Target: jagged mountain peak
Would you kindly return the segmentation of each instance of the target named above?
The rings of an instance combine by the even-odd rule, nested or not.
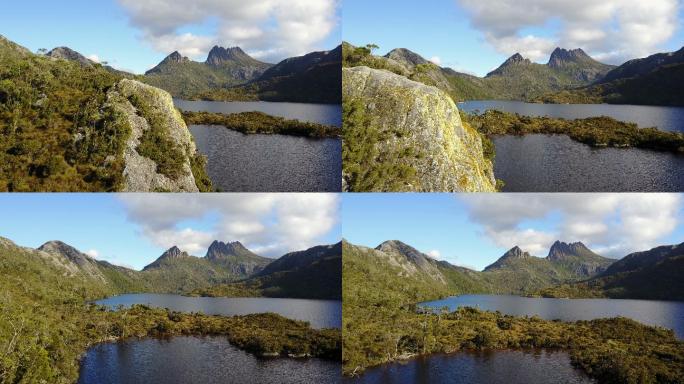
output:
[[[181,55],[179,51],[175,51],[169,55],[165,58],[163,62],[167,62],[168,63],[172,62],[177,63],[187,62],[190,61],[188,57],[185,57]]]
[[[561,65],[566,62],[576,62],[589,59],[589,60],[593,60],[585,51],[580,48],[569,50],[563,48],[557,47],[552,53],[549,60],[548,65],[552,67],[556,67]]]
[[[384,252],[395,252],[403,255],[407,257],[412,260],[415,260],[427,257],[426,255],[409,245],[398,240],[390,240],[382,243],[375,248],[376,250]]]
[[[239,47],[238,46],[226,48],[215,45],[211,50],[208,55],[207,59],[205,63],[209,65],[218,66],[228,62],[237,62],[256,61]]]
[[[175,258],[188,257],[189,255],[185,252],[182,251],[176,246],[171,247],[171,248],[164,252],[160,258],[169,259]]]
[[[586,245],[581,242],[567,243],[557,240],[551,247],[548,254],[547,258],[550,260],[559,260],[565,258],[569,256],[578,256],[595,255]]]

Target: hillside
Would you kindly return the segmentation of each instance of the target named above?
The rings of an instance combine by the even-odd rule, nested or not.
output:
[[[603,103],[684,106],[684,47],[677,52],[655,54],[645,58],[631,60],[607,73],[603,78],[591,85],[575,89],[545,95],[539,98],[539,101],[554,103]]]
[[[245,86],[236,89],[249,94],[256,94],[258,99],[266,101],[339,104],[341,100],[341,73],[342,47],[338,47],[329,51],[313,52],[303,56],[286,59],[268,69],[260,76]]]
[[[569,353],[574,365],[602,383],[625,382],[655,381],[674,382],[684,374],[682,343],[676,339],[672,331],[648,327],[625,318],[605,319],[571,323],[509,316],[496,312],[485,312],[472,308],[463,308],[450,313],[421,311],[415,306],[418,302],[437,299],[442,296],[461,292],[449,290],[439,274],[432,267],[440,264],[401,242],[391,241],[372,249],[343,242],[343,328],[344,340],[342,358],[344,375],[361,376],[366,368],[387,363],[404,361],[417,356],[441,353],[454,353],[465,350],[488,350],[542,348],[561,349]]]
[[[186,125],[174,108],[170,95],[160,90],[123,77],[97,64],[85,65],[78,61],[80,56],[65,55],[60,58],[36,55],[4,38],[0,38],[0,126],[4,127],[3,139],[0,143],[0,191],[149,191],[153,190],[176,191],[210,190],[211,186],[205,170],[203,157],[198,154]]]
[[[602,297],[659,300],[684,300],[684,244],[657,247],[648,251],[632,253],[617,261],[597,276],[587,280],[573,284],[565,284],[540,290],[537,294],[547,297]]]
[[[289,253],[275,260],[251,277],[235,283],[218,285],[203,289],[193,290],[192,295],[215,297],[228,296],[257,296],[342,300],[341,264],[342,254],[341,243],[333,245],[317,246],[306,250]]]
[[[258,355],[273,354],[286,356],[291,351],[340,361],[341,335],[338,330],[313,330],[306,323],[287,319],[274,314],[260,314],[230,317],[187,314],[142,306],[114,311],[105,310],[87,302],[106,296],[126,292],[101,280],[110,272],[117,273],[105,263],[96,262],[65,244],[57,242],[46,243],[41,250],[19,247],[9,240],[0,237],[0,347],[0,383],[47,383],[64,384],[77,382],[79,372],[79,360],[87,348],[97,343],[119,341],[131,338],[158,337],[171,337],[179,335],[209,335],[224,336],[232,345]]]

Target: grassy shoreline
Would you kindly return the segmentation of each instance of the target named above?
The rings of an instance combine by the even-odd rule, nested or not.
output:
[[[345,305],[343,315],[344,346],[342,354],[344,376],[360,375],[365,369],[414,357],[440,353],[452,353],[465,350],[518,350],[530,348],[554,348],[568,352],[572,363],[600,383],[675,383],[684,381],[684,341],[678,340],[672,330],[648,326],[626,318],[599,319],[588,321],[567,322],[544,320],[538,317],[518,317],[470,308],[461,308],[452,312],[418,312],[416,303],[433,300],[441,296],[468,293],[462,288],[441,289],[429,281],[400,273],[401,269],[388,264],[358,247],[345,244],[343,263],[343,295]]]
[[[331,126],[315,123],[287,119],[280,117],[273,116],[260,112],[247,112],[228,114],[219,113],[201,112],[181,111],[183,117],[188,125],[217,125],[246,134],[277,134],[308,137],[313,138],[332,138],[341,136],[341,129]]]
[[[659,130],[655,128],[639,128],[636,124],[619,121],[606,116],[581,119],[569,120],[559,118],[522,116],[516,113],[511,113],[494,110],[488,110],[482,114],[466,114],[466,118],[471,125],[481,133],[488,136],[505,135],[512,135],[521,136],[529,134],[539,134],[566,135],[576,141],[597,148],[611,147],[618,148],[636,148],[671,152],[684,155],[684,134],[677,132],[668,132]]]

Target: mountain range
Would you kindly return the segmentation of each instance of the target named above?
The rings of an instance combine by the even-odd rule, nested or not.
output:
[[[684,300],[684,243],[676,245],[660,246],[647,251],[632,253],[617,261],[595,276],[584,281],[552,287],[539,291],[539,295],[549,297],[599,297],[668,300]]]
[[[341,295],[341,245],[319,246],[303,251],[289,253],[278,259],[265,258],[250,251],[239,242],[229,242],[213,241],[204,257],[194,257],[174,246],[140,271],[114,265],[105,261],[95,259],[60,241],[50,241],[35,249],[19,247],[7,239],[0,239],[0,248],[20,249],[36,262],[47,263],[65,276],[77,277],[89,282],[108,294],[144,292],[169,293],[188,293],[196,289],[207,289],[217,285],[235,282],[243,282],[251,287],[262,289],[271,297],[288,297],[291,293],[294,297],[339,299]]]
[[[328,51],[313,52],[303,56],[288,58],[274,65],[256,60],[243,51],[240,47],[225,48],[216,46],[209,53],[205,62],[195,62],[177,52],[173,52],[155,67],[145,73],[144,81],[150,84],[166,90],[178,98],[227,100],[236,99],[254,99],[270,101],[308,102],[321,103],[341,103],[341,47]]]
[[[470,293],[533,294],[541,292],[547,296],[553,296],[554,288],[598,286],[604,291],[595,296],[623,297],[662,298],[671,300],[681,298],[684,293],[682,282],[684,274],[684,245],[658,247],[649,251],[630,254],[619,260],[601,257],[580,242],[572,243],[554,242],[545,258],[533,256],[516,246],[511,249],[481,272],[453,265],[445,261],[436,260],[408,245],[399,241],[387,241],[372,249],[344,242],[345,268],[357,269],[378,274],[369,280],[376,280],[390,291],[395,287],[404,291],[409,287],[416,302],[425,297]]]
[[[676,105],[684,102],[681,92],[684,84],[681,67],[684,63],[682,56],[684,49],[673,53],[661,53],[642,59],[634,59],[618,67],[598,62],[579,48],[570,50],[558,47],[551,54],[546,64],[535,63],[518,53],[514,54],[498,67],[483,77],[458,72],[450,68],[442,68],[406,48],[394,49],[383,57],[372,56],[367,48],[353,46],[344,42],[344,66],[363,65],[378,69],[384,69],[423,83],[437,87],[447,92],[457,101],[484,99],[494,99],[555,102],[602,102]]]

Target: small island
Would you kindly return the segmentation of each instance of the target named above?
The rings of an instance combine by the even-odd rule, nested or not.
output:
[[[292,120],[270,115],[260,112],[247,112],[227,114],[219,113],[182,111],[183,117],[188,125],[217,125],[246,134],[275,134],[299,136],[314,138],[326,138],[339,137],[341,133],[339,128],[322,124],[309,122],[304,122],[297,120]]]

